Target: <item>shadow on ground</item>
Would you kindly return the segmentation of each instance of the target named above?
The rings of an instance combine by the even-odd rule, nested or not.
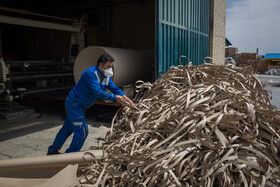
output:
[[[62,125],[66,116],[65,108],[64,106],[64,102],[58,101],[47,101],[37,100],[34,104],[33,108],[34,108],[35,112],[39,114],[38,118],[30,120],[24,120],[23,118],[21,122],[11,123],[5,120],[1,119],[0,122],[0,142],[3,141],[23,136],[33,133],[41,131],[58,126]],[[99,105],[95,105],[91,108],[86,110],[86,119],[89,126],[93,127],[97,127],[104,126],[110,129],[110,124],[115,114],[119,107],[105,106]]]

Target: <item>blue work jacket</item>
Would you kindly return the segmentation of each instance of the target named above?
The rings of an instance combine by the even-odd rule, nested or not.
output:
[[[84,108],[88,108],[92,106],[96,101],[100,99],[103,100],[112,100],[110,101],[114,102],[116,98],[116,95],[125,95],[125,93],[119,88],[115,85],[110,77],[102,76],[105,78],[101,79],[101,74],[99,70],[98,66],[92,66],[94,67],[87,68],[82,74],[80,79],[76,85],[74,86],[70,92],[68,97],[69,97],[74,100],[80,105]],[[105,90],[108,88],[113,94],[107,93]]]

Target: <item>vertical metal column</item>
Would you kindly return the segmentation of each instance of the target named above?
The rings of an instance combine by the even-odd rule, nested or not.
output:
[[[1,27],[1,23],[0,25],[0,59],[3,58],[3,54],[2,45],[2,38]]]

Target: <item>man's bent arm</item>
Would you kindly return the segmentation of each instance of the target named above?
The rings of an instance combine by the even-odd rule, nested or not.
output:
[[[91,75],[90,73],[87,73],[86,78],[86,80],[88,84],[91,91],[96,98],[104,100],[110,100],[114,102],[116,98],[116,95],[108,93],[101,89],[100,85],[97,79],[95,74]]]
[[[118,95],[122,95],[120,96],[126,95],[121,89],[114,84],[111,78],[109,78],[109,81],[108,88],[113,94]]]

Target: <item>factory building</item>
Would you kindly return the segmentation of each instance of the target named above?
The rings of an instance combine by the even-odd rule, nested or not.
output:
[[[58,0],[38,1],[24,0],[20,1],[12,0],[3,0],[0,4],[0,54],[1,58],[0,79],[0,89],[1,101],[5,102],[18,101],[29,95],[41,93],[49,93],[56,90],[69,90],[75,83],[73,72],[74,63],[79,53],[88,46],[100,46],[112,48],[137,50],[144,54],[150,55],[151,59],[149,75],[145,78],[151,81],[155,80],[173,65],[180,65],[179,57],[183,66],[190,60],[194,66],[203,63],[204,58],[209,56],[214,58],[213,62],[221,64],[224,62],[226,0],[120,0],[86,0],[82,1],[74,0]],[[132,59],[129,63],[135,63]],[[134,79],[129,82],[134,83]],[[143,78],[139,75],[139,79]]]

